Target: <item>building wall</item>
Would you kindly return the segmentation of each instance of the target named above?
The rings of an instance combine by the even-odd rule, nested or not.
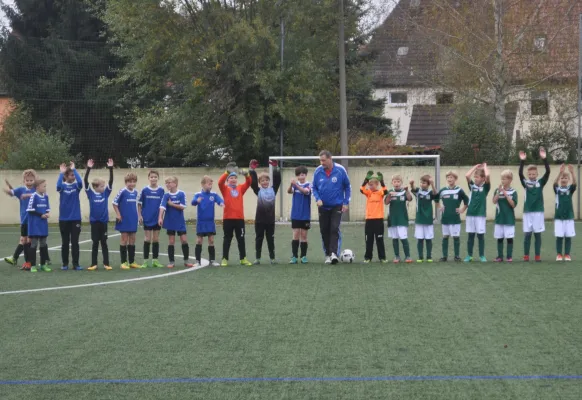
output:
[[[190,202],[195,192],[200,191],[200,181],[205,174],[215,178],[214,190],[218,192],[218,188],[216,182],[222,171],[217,169],[193,168],[181,168],[179,169],[160,169],[162,183],[165,177],[175,175],[179,180],[179,188],[185,191]],[[364,196],[359,193],[359,188],[366,174],[370,167],[352,167],[349,171],[353,191],[350,209],[350,219],[355,222],[364,220],[365,205],[366,201]],[[419,176],[426,174],[434,174],[434,167],[398,167],[376,166],[372,169],[383,172],[387,179],[387,184],[390,185],[390,177],[394,174],[401,174],[406,183],[413,178],[418,184]],[[286,193],[290,181],[293,177],[293,168],[283,170],[283,181],[277,201],[277,217],[285,220],[289,219],[291,204],[291,196]],[[19,202],[15,199],[8,196],[0,196],[0,224],[19,224]],[[58,194],[56,190],[57,171],[41,171],[40,175],[47,180],[49,196],[53,212],[50,221],[54,223],[58,221]],[[491,179],[493,188],[497,187],[500,183],[500,172],[508,168],[514,172],[514,187],[518,189],[519,199],[516,214],[519,219],[522,215],[523,192],[517,178],[517,167],[493,166],[491,170]],[[245,197],[245,218],[254,220],[256,205],[256,197],[250,188]],[[545,189],[545,214],[548,219],[553,218],[554,200],[552,185],[548,184]],[[21,180],[21,171],[0,171],[0,180],[8,179],[15,188]],[[129,170],[115,169],[113,191],[111,201],[123,184],[123,177]],[[88,221],[89,208],[87,198],[84,191],[81,195],[81,205],[83,221]],[[134,169],[138,176],[138,189],[147,185],[147,169]],[[494,218],[495,209],[491,201],[493,194],[493,190],[489,196],[488,213],[488,219]],[[192,220],[196,218],[196,207],[189,206],[186,210],[186,218]],[[107,178],[107,169],[92,171],[91,176]],[[413,219],[415,215],[415,204],[413,200],[408,206],[409,218]],[[470,167],[461,167],[455,170],[461,177]],[[440,174],[440,181],[443,186],[447,169],[442,170]],[[312,219],[317,220],[317,211],[314,202],[312,208]],[[551,177],[552,183],[559,169],[554,165]],[[222,209],[216,208],[216,219],[222,219]],[[464,178],[459,180],[459,184],[463,187],[467,187]],[[114,221],[114,212],[110,205],[110,219]],[[309,167],[309,180],[314,169]],[[80,171],[82,176],[85,171]],[[540,168],[540,174],[544,172]]]

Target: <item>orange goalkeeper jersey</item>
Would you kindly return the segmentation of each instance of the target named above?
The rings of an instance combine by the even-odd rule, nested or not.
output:
[[[387,188],[382,186],[380,190],[373,191],[368,188],[366,184],[360,188],[360,192],[367,197],[366,211],[365,215],[365,219],[384,219],[385,214],[384,201],[384,197],[387,193]]]
[[[223,196],[225,204],[223,218],[224,220],[233,219],[244,219],[244,208],[243,197],[245,193],[250,187],[252,180],[250,176],[247,176],[245,182],[235,187],[230,186],[225,183],[229,174],[225,172],[218,180],[218,186]]]

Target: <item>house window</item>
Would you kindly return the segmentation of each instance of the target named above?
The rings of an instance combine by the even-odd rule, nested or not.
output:
[[[437,93],[436,96],[436,104],[453,104],[454,98],[454,94],[452,93]]]
[[[408,55],[409,49],[408,47],[399,47],[397,53],[398,56],[404,56]]]
[[[548,115],[549,109],[548,92],[543,91],[541,92],[531,92],[531,114],[534,116],[541,116]]]
[[[393,104],[407,104],[407,93],[405,92],[391,92],[390,95],[390,103]]]
[[[546,50],[547,43],[547,39],[546,36],[541,35],[534,37],[534,50],[537,51],[542,52]]]

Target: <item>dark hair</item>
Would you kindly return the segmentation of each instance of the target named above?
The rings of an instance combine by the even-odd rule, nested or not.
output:
[[[295,176],[299,176],[301,174],[306,174],[308,173],[308,169],[304,166],[299,166],[295,168]]]
[[[320,150],[319,157],[324,156],[329,159],[333,158],[332,157],[332,155],[330,151],[326,150],[322,150],[321,152]]]

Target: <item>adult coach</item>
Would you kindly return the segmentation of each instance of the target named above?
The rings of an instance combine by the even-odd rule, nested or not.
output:
[[[344,167],[333,162],[332,155],[329,151],[324,150],[319,153],[320,161],[320,166],[316,168],[313,177],[313,187],[312,191],[318,207],[320,228],[325,254],[325,264],[337,264],[339,260],[337,254],[341,244],[341,238],[340,225],[343,213],[347,211],[351,197],[351,187],[349,178]]]

